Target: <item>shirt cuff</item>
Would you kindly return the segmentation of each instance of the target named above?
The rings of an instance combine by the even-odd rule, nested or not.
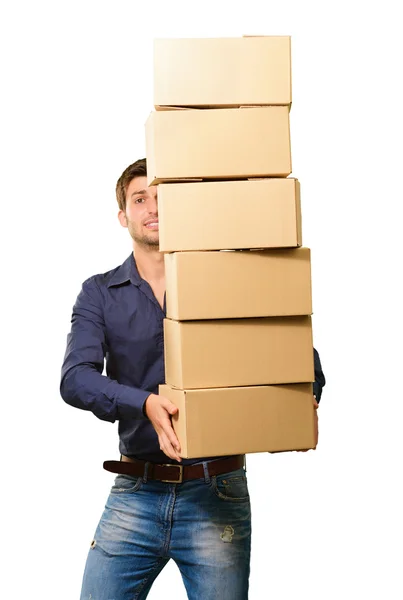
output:
[[[148,419],[144,412],[144,406],[146,399],[150,396],[152,392],[124,385],[121,385],[121,389],[119,395],[117,405],[118,419],[126,420],[131,419]]]

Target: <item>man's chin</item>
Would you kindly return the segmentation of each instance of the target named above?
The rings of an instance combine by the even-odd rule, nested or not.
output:
[[[135,237],[134,240],[137,244],[150,248],[154,248],[159,249],[159,236],[157,235],[155,236],[151,236]]]

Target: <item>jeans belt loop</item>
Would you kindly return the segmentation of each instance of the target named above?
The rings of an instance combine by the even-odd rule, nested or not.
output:
[[[207,462],[203,462],[203,468],[205,480],[205,483],[209,484],[211,480],[210,475],[208,469],[208,464]]]
[[[142,480],[145,485],[147,483],[148,475],[148,471],[150,463],[149,462],[145,462],[144,469]]]

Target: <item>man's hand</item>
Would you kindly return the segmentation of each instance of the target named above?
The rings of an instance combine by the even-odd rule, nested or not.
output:
[[[181,458],[179,454],[180,450],[180,445],[171,423],[171,416],[178,412],[178,408],[168,399],[162,395],[150,394],[146,400],[144,410],[147,416],[150,420],[158,436],[160,449],[169,457],[180,462]]]
[[[314,417],[315,437],[315,450],[318,443],[318,417],[317,410],[319,405],[317,401],[316,400],[316,396],[314,396],[314,406],[315,410]]]

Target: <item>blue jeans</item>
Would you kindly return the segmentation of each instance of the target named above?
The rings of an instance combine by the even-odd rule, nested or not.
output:
[[[146,598],[156,577],[172,557],[180,570],[189,600],[246,600],[248,596],[248,584],[250,564],[251,520],[250,504],[245,470],[241,469],[209,478],[207,471],[205,478],[173,484],[120,475],[116,478],[90,548],[84,573],[81,600],[142,600]]]

